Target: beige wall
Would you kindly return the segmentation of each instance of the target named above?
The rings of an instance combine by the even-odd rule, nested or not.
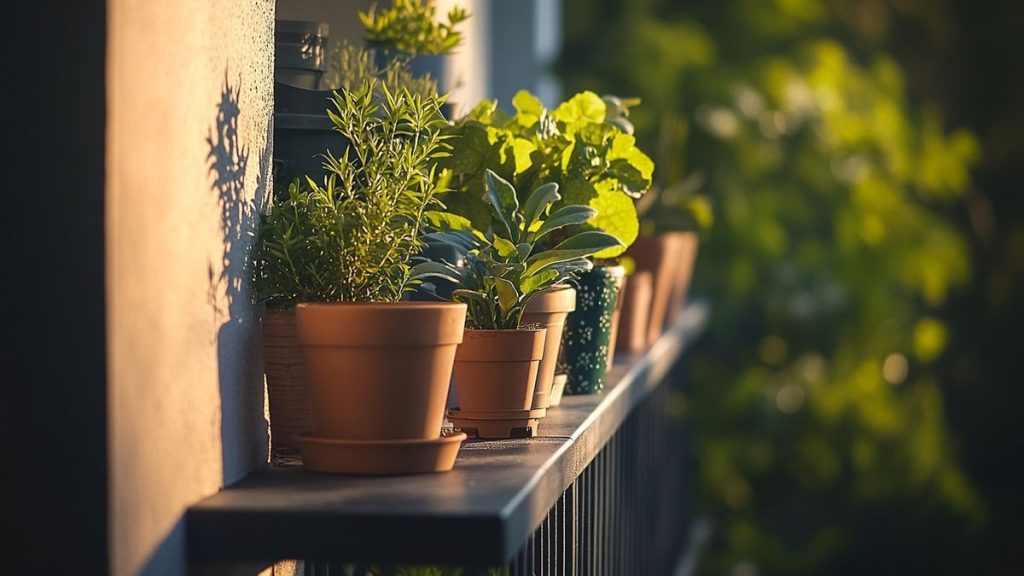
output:
[[[185,570],[181,520],[186,507],[240,477],[266,457],[266,426],[254,319],[245,287],[244,263],[253,221],[253,204],[264,191],[269,158],[273,93],[273,0],[109,0],[108,24],[107,272],[111,494],[111,562],[114,574],[176,574]]]

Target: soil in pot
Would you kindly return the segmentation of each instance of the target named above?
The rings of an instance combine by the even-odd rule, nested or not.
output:
[[[569,285],[553,287],[529,301],[522,319],[522,325],[535,325],[548,329],[545,341],[544,355],[539,366],[532,408],[546,408],[550,406],[550,396],[566,318],[575,308],[575,289]]]
[[[652,344],[661,336],[676,277],[676,266],[683,243],[683,233],[670,232],[647,237],[639,237],[627,251],[627,255],[634,259],[636,271],[651,272],[653,280],[653,287],[647,333],[647,346]]]
[[[466,305],[457,303],[400,302],[396,303],[356,303],[300,304],[296,307],[297,326],[309,376],[315,436],[322,438],[378,440],[393,439],[437,439],[440,433],[456,350],[463,337]]]
[[[576,310],[568,316],[563,336],[561,352],[557,372],[567,374],[566,394],[587,394],[600,392],[603,388],[609,359],[612,319],[617,305],[619,289],[625,276],[625,269],[621,266],[597,267],[581,275],[576,281],[577,297]]]
[[[297,456],[298,450],[292,439],[297,433],[312,431],[313,423],[305,364],[296,331],[295,313],[293,309],[281,310],[267,309],[262,314],[262,334],[263,356],[269,408],[271,436],[271,462]]]
[[[618,352],[632,353],[644,350],[647,346],[648,328],[653,287],[653,274],[648,271],[639,271],[630,276],[622,293],[621,316],[616,343],[616,348]]]
[[[531,410],[539,366],[543,356],[547,330],[543,328],[511,330],[466,330],[464,339],[456,354],[454,371],[459,398],[459,410],[471,412],[521,410]]]

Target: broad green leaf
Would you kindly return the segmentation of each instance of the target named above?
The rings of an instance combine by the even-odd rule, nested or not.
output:
[[[605,250],[620,248],[625,248],[618,238],[602,232],[590,230],[572,236],[552,249],[535,255],[527,260],[526,276],[530,276],[549,265],[592,255]]]
[[[515,225],[515,214],[518,209],[518,202],[515,191],[512,185],[488,168],[485,172],[485,179],[488,199],[491,205],[494,216],[501,223],[504,228],[498,232],[505,232],[505,237],[514,242],[518,240],[518,229]]]
[[[532,114],[539,117],[545,111],[543,103],[533,94],[526,90],[519,90],[514,96],[511,103],[518,113],[523,113]]]
[[[485,307],[490,307],[490,302],[486,296],[486,295],[478,291],[459,288],[452,291],[452,295],[454,300],[466,303],[474,302]]]
[[[624,193],[634,198],[638,198],[649,189],[651,182],[650,178],[645,178],[640,171],[623,159],[612,160],[609,169],[609,174],[621,183]]]
[[[438,262],[432,261],[425,261],[419,263],[412,267],[411,273],[411,277],[415,279],[421,279],[429,277],[436,277],[445,279],[458,284],[461,281],[464,271],[455,267]]]
[[[519,294],[514,284],[508,280],[500,277],[495,277],[495,288],[497,293],[499,305],[503,311],[510,311],[519,301]]]
[[[506,259],[515,254],[517,254],[517,249],[515,244],[501,237],[495,237],[493,244],[498,253],[501,257]]]
[[[530,229],[533,225],[545,212],[552,203],[558,201],[561,197],[558,193],[558,184],[554,182],[550,182],[537,187],[529,196],[525,201],[522,212],[524,217],[526,229]]]
[[[544,106],[538,98],[526,90],[519,90],[512,99],[512,103],[517,112],[515,119],[517,124],[524,127],[529,127],[534,125],[545,112]]]
[[[462,231],[447,231],[424,234],[421,238],[425,241],[440,242],[456,248],[465,253],[480,246],[480,239],[475,236],[476,232]]]
[[[557,107],[552,113],[552,117],[558,121],[565,123],[568,132],[574,132],[579,125],[590,123],[601,123],[605,120],[606,108],[604,101],[596,94],[590,91],[584,91],[574,96]]]
[[[533,243],[521,243],[516,246],[519,260],[524,261],[528,258],[533,249]]]
[[[597,214],[586,224],[616,237],[623,243],[624,247],[612,248],[595,254],[595,258],[613,258],[622,254],[627,246],[631,245],[636,239],[639,233],[639,220],[633,200],[625,194],[614,188],[614,183],[607,181],[599,183],[593,188],[598,194],[586,203],[597,210]]]
[[[520,174],[529,169],[532,165],[532,161],[531,154],[537,149],[536,145],[528,140],[521,138],[515,138],[512,143],[515,163],[515,170],[516,174]]]
[[[561,276],[558,270],[549,268],[541,271],[536,274],[527,277],[522,283],[522,291],[524,295],[528,295],[541,289],[545,288]]]
[[[549,233],[553,231],[569,225],[585,223],[596,215],[598,211],[592,207],[579,205],[568,205],[555,210],[536,232],[533,241],[535,242]]]
[[[566,181],[560,189],[563,205],[590,205],[593,200],[597,197],[599,193],[596,187],[589,182],[579,177],[575,177]]]
[[[474,227],[468,218],[448,212],[436,211],[426,211],[424,216],[433,228],[441,230],[454,230],[473,231]]]

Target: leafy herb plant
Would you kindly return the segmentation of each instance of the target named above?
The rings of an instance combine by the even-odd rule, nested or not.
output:
[[[589,90],[577,94],[551,111],[547,110],[536,96],[521,90],[513,97],[514,116],[498,110],[496,101],[484,101],[451,128],[453,154],[440,164],[451,172],[451,191],[443,197],[449,210],[467,218],[478,228],[486,229],[492,217],[488,205],[484,174],[489,169],[521,190],[533,190],[542,183],[556,182],[562,198],[554,206],[585,205],[596,209],[596,216],[584,226],[602,230],[620,239],[621,245],[601,251],[595,257],[610,258],[618,256],[638,236],[639,224],[634,199],[641,197],[650,186],[654,167],[652,160],[637,147],[628,116],[631,101],[610,97],[602,98]]]
[[[384,45],[409,54],[426,54],[433,55],[449,53],[457,47],[461,41],[461,34],[455,28],[468,18],[469,14],[461,7],[454,7],[447,13],[447,22],[435,22],[436,7],[432,0],[393,0],[390,8],[378,10],[376,3],[369,11],[358,13],[365,30],[367,41],[373,44]]]
[[[292,182],[287,199],[277,202],[262,219],[254,265],[254,287],[257,298],[273,308],[286,308],[303,301],[395,302],[418,281],[413,275],[411,260],[421,247],[427,210],[437,205],[435,164],[448,150],[439,129],[446,123],[439,109],[445,99],[437,95],[423,97],[404,90],[395,92],[371,79],[355,90],[336,92],[333,97],[334,110],[327,112],[337,131],[351,143],[340,157],[326,156],[325,165],[329,173],[321,184],[307,177],[305,182]]]
[[[457,247],[464,256],[462,265],[443,261],[427,261],[416,265],[415,272],[420,277],[436,277],[455,283],[457,287],[452,294],[454,300],[468,304],[467,323],[471,329],[519,329],[524,309],[531,299],[545,290],[591,268],[590,256],[601,251],[621,247],[623,243],[603,231],[589,230],[572,234],[550,249],[539,248],[542,242],[556,232],[592,219],[596,214],[595,208],[579,205],[567,205],[551,210],[561,199],[557,183],[539,185],[520,206],[513,185],[488,169],[485,175],[488,202],[495,226],[487,234],[473,228],[468,219],[451,213],[433,212],[429,215],[438,231],[427,236]]]

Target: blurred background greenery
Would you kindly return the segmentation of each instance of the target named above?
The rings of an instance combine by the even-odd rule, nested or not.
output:
[[[590,88],[643,99],[633,113],[638,136],[655,156],[658,187],[708,199],[715,223],[703,233],[693,292],[713,305],[713,328],[688,359],[693,391],[686,402],[699,464],[699,510],[713,520],[714,534],[699,566],[702,574],[1022,573],[1016,548],[1022,541],[1024,420],[1017,413],[1024,395],[1024,205],[1024,2],[951,0],[565,0],[565,43],[560,69],[568,93]],[[649,215],[647,228],[670,229],[678,219],[660,217]]]

